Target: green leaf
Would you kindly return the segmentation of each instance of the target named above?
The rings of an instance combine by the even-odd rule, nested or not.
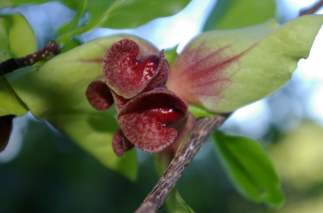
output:
[[[204,27],[204,31],[216,29],[231,29],[244,27],[262,23],[267,20],[274,18],[276,14],[276,7],[275,0],[261,0],[263,1],[255,0],[243,0],[245,1],[237,0],[218,0],[211,12]]]
[[[17,97],[15,93],[7,82],[5,78],[1,77],[0,78],[0,117],[6,115],[22,115],[26,113],[27,111],[27,109],[20,99]]]
[[[298,60],[307,57],[315,37],[323,23],[323,16],[318,15],[300,17],[282,26],[278,26],[270,22],[264,24],[251,27],[233,30],[217,30],[204,33],[198,36],[186,46],[182,53],[177,58],[171,69],[168,81],[168,87],[181,97],[193,105],[203,107],[209,111],[217,113],[230,112],[238,108],[260,99],[270,94],[281,87],[290,79],[292,74],[296,67]]]
[[[132,180],[135,180],[137,175],[137,162],[135,149],[128,152],[126,152],[124,156],[120,158],[115,156],[111,144],[113,134],[117,129],[117,125],[112,111],[97,113],[99,112],[77,112],[77,110],[73,110],[70,112],[54,112],[44,117],[56,126],[66,135],[76,142],[85,150],[89,152],[106,167],[116,171]]]
[[[112,150],[111,143],[111,139],[117,127],[115,119],[111,111],[105,112],[99,112],[92,108],[87,101],[85,94],[86,89],[91,81],[102,78],[103,74],[101,62],[108,48],[114,43],[123,38],[129,38],[135,41],[139,44],[143,51],[156,51],[152,46],[140,39],[128,36],[114,36],[96,40],[85,44],[59,55],[47,62],[37,70],[27,69],[14,73],[11,73],[8,77],[10,84],[34,114],[44,119],[46,119],[72,139],[101,162],[108,167],[123,174],[132,179],[135,177],[137,168],[135,152],[130,152],[121,158],[117,157]]]
[[[81,0],[82,3],[81,4],[79,0],[76,3],[76,5],[72,4],[71,6],[76,10],[76,13],[71,21],[63,26],[59,29],[58,35],[64,35],[64,33],[68,33],[68,32],[76,29],[80,23],[80,20],[86,10],[88,4],[88,0]],[[73,1],[72,2],[73,4]]]
[[[97,22],[96,26],[99,26],[115,28],[128,28],[135,27],[139,25],[143,24],[153,19],[160,17],[173,15],[185,7],[189,2],[189,0],[174,0],[166,2],[162,0],[153,0],[155,1],[147,0],[133,0],[129,1],[123,0],[117,1],[111,1],[113,2],[102,14],[102,18]],[[92,6],[89,11],[91,17],[99,8],[94,9]]]
[[[217,153],[233,183],[239,192],[248,199],[255,202],[267,204],[271,206],[278,207],[282,205],[284,200],[280,182],[269,158],[261,146],[256,142],[248,138],[237,136],[231,136],[218,132],[213,135]]]
[[[136,27],[158,17],[173,15],[185,7],[189,2],[189,0],[177,0],[166,2],[162,0],[156,0],[152,1],[148,0],[100,0],[93,0],[89,1],[84,1],[84,6],[82,10],[77,10],[83,12],[86,7],[89,17],[88,23],[78,28],[71,29],[79,22],[75,19],[60,31],[58,41],[63,45],[68,44],[73,37],[80,34],[91,30],[98,27],[123,28],[131,28]],[[77,16],[81,17],[81,13],[77,12]]]
[[[8,58],[9,58],[9,54],[8,33],[6,26],[6,23],[4,19],[2,18],[0,18],[0,61],[2,61]]]
[[[6,115],[20,115],[25,114],[27,110],[24,105],[21,101],[16,95],[15,93],[7,82],[7,81],[4,77],[0,76],[0,117]],[[8,39],[7,31],[5,25],[5,20],[2,18],[0,18],[0,63],[10,57]]]
[[[174,189],[170,194],[166,202],[166,206],[169,213],[194,213],[195,211],[187,205],[187,204],[181,196],[178,191]]]
[[[8,26],[10,26],[8,32],[10,52],[15,56],[17,57],[21,57],[26,55],[32,53],[37,50],[37,43],[35,35],[31,27],[27,21],[22,15],[18,14],[15,14],[11,15],[5,16],[5,18],[8,22]]]

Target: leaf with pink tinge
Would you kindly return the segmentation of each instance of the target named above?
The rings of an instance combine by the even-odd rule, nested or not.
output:
[[[120,112],[118,118],[119,124],[124,134],[131,143],[143,150],[149,152],[159,152],[175,142],[181,130],[185,125],[187,105],[171,92],[163,88],[159,88],[142,94],[127,103],[127,104]]]
[[[170,76],[167,83],[167,87],[192,105],[205,108],[209,111],[220,113],[230,112],[236,109],[266,96],[279,88],[288,81],[296,67],[298,60],[304,57],[307,57],[313,41],[319,29],[323,23],[323,16],[305,16],[292,21],[282,26],[278,26],[271,22],[251,27],[234,30],[224,30],[212,31],[201,34],[188,44],[180,54],[171,68]]]
[[[163,63],[158,55],[142,55],[139,46],[134,41],[127,39],[123,39],[116,43],[108,50],[103,63],[103,67],[107,82],[107,83],[112,90],[119,95],[125,98],[130,98],[135,96],[141,92],[145,89],[152,79],[158,75],[159,68],[159,63]]]

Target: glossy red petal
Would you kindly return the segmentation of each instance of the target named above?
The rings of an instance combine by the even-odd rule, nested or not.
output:
[[[95,109],[100,110],[105,110],[109,108],[113,103],[113,98],[111,92],[109,88],[103,81],[97,81],[99,80],[91,82],[86,91],[86,96],[89,102]]]
[[[144,90],[152,79],[158,74],[158,70],[159,58],[157,55],[141,56],[139,46],[133,41],[128,39],[124,39],[112,45],[112,47],[108,51],[104,59],[103,64],[104,73],[107,79],[107,83],[112,90],[118,95],[128,99],[135,96]]]
[[[137,97],[129,101],[119,113],[118,120],[121,128],[124,134],[134,145],[147,152],[159,152],[175,142],[179,134],[180,128],[185,125],[183,121],[186,117],[187,107],[185,103],[178,98],[175,94],[163,88],[159,88],[148,92],[143,93]]]

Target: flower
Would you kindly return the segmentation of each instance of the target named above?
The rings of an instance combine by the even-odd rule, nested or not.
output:
[[[117,114],[117,119],[120,129],[114,134],[112,145],[114,152],[119,156],[134,146],[148,152],[160,152],[176,142],[185,126],[188,117],[187,104],[174,93],[166,88],[166,84],[169,68],[168,62],[164,57],[164,53],[156,50],[150,52],[144,51],[139,47],[137,43],[129,39],[122,39],[111,46],[104,57],[103,62],[103,66],[104,80],[96,80],[90,83],[87,89],[86,95],[89,102],[96,110],[106,110],[115,102]]]

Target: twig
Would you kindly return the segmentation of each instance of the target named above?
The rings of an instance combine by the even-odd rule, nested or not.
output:
[[[60,51],[59,45],[54,41],[51,41],[42,49],[35,52],[24,57],[18,58],[12,58],[0,63],[0,76],[8,73],[12,72],[17,69],[32,65],[40,61],[48,58],[58,54]]]
[[[321,0],[319,1],[311,6],[311,7],[301,10],[299,14],[300,16],[304,15],[308,15],[313,14],[318,11],[322,6],[323,8],[323,0]]]
[[[215,117],[201,119],[196,122],[191,133],[191,135],[187,143],[182,146],[177,152],[175,156],[170,163],[151,192],[147,195],[145,199],[141,205],[136,211],[136,213],[154,213],[162,206],[166,199],[168,195],[172,190],[181,176],[185,168],[192,160],[196,154],[199,150],[203,143],[212,132],[218,127],[222,125],[225,120],[226,120],[227,116],[213,116]]]

